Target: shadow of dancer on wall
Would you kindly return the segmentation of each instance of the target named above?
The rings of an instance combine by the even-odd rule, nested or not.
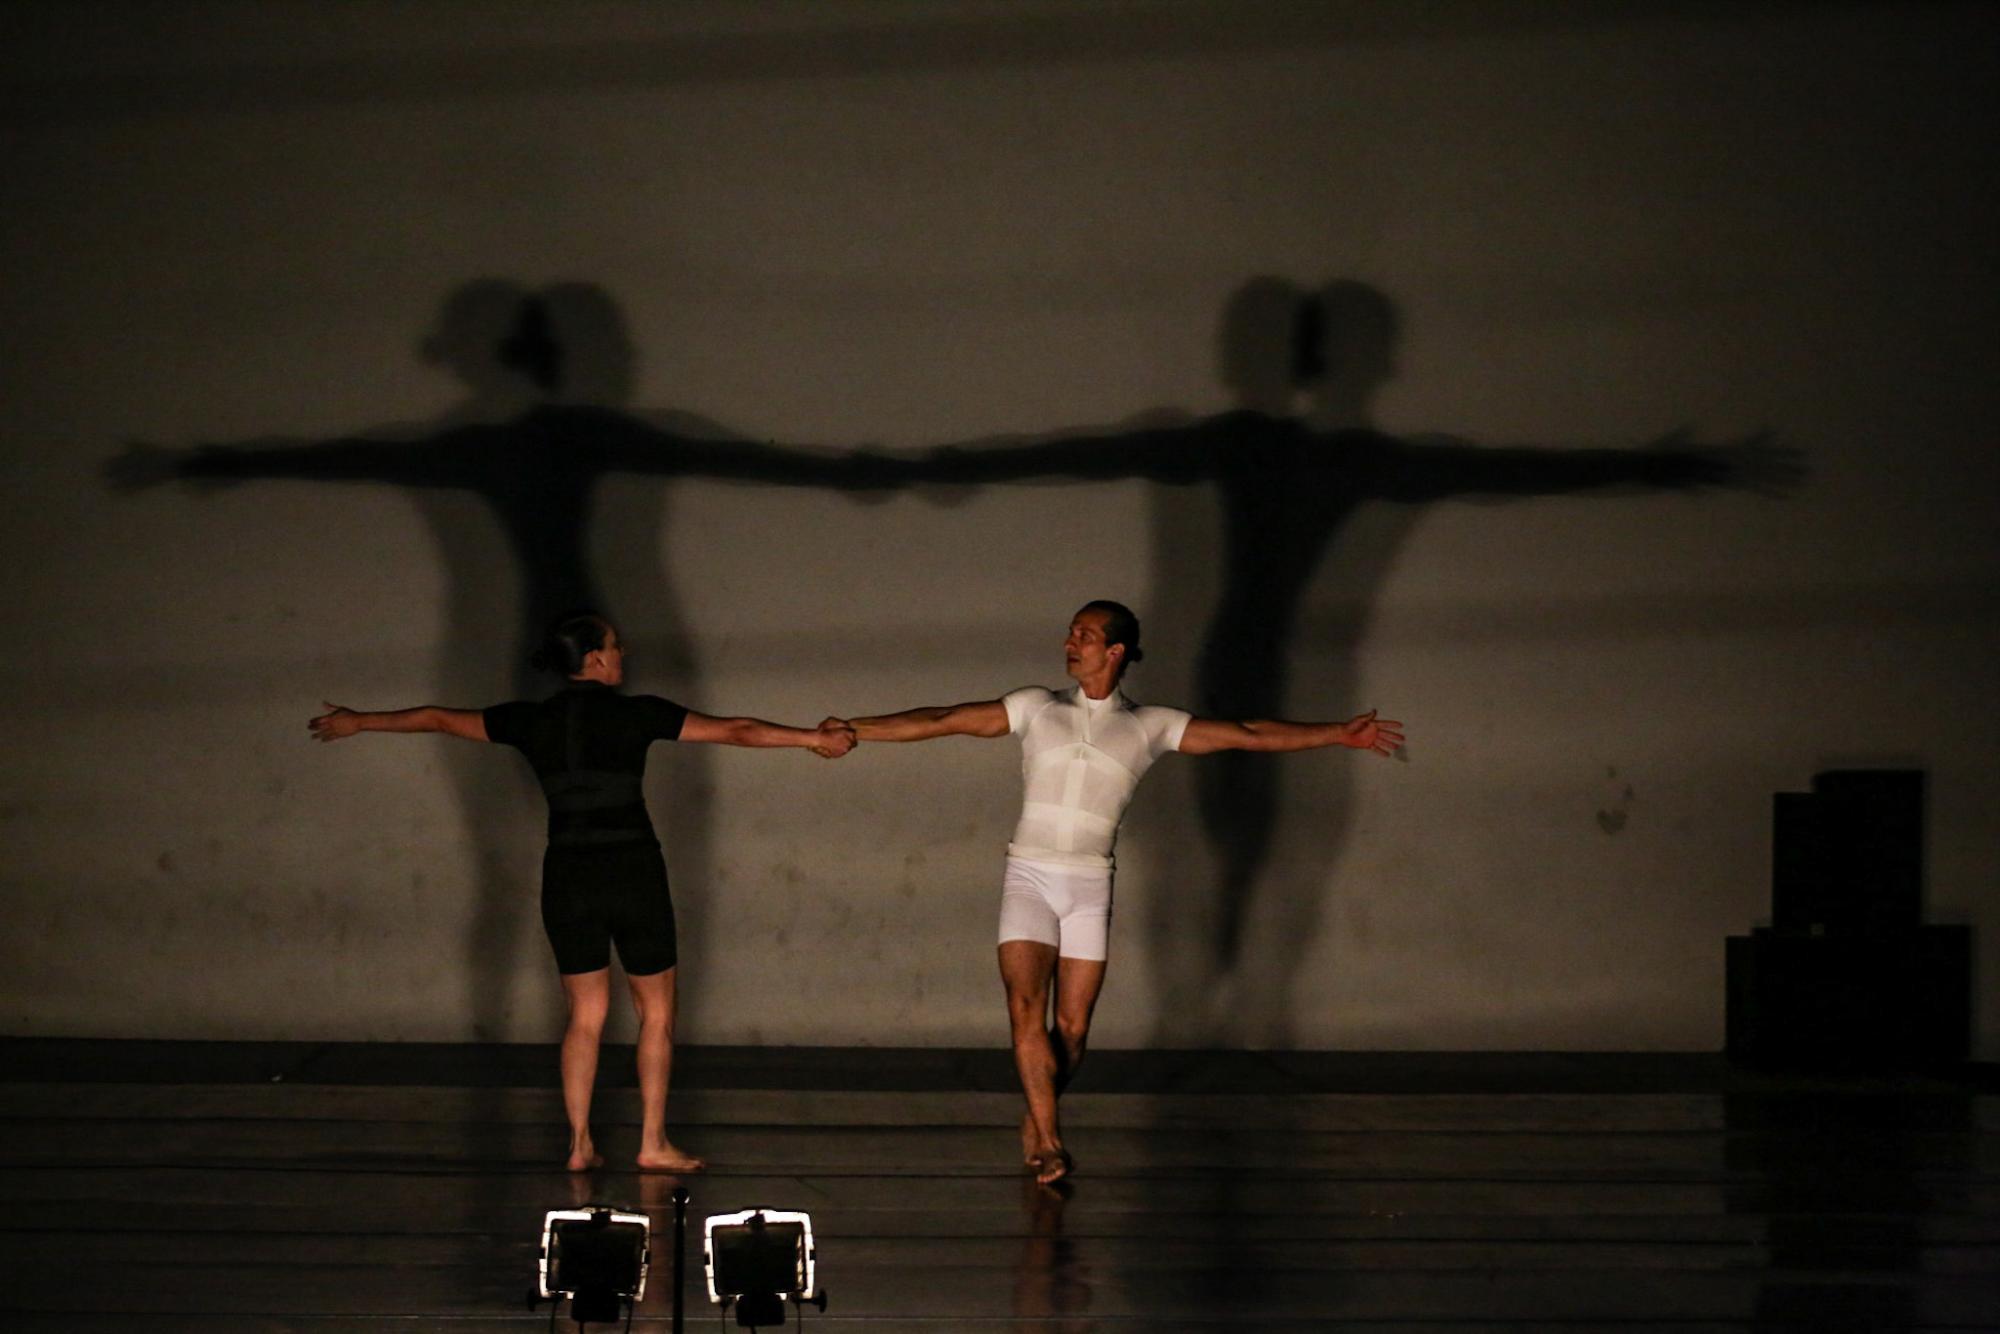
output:
[[[1446,435],[1392,436],[1374,425],[1374,399],[1395,374],[1399,319],[1391,299],[1371,285],[1342,278],[1309,293],[1283,277],[1257,276],[1239,287],[1226,304],[1219,324],[1218,368],[1235,404],[1211,417],[1156,411],[1114,427],[979,440],[936,450],[923,467],[927,479],[946,484],[1142,479],[1159,484],[1152,503],[1152,585],[1164,605],[1146,609],[1154,643],[1197,646],[1187,695],[1159,700],[1223,718],[1338,717],[1374,702],[1357,699],[1361,655],[1380,588],[1422,507],[1438,501],[1734,488],[1781,496],[1803,478],[1797,456],[1761,435],[1721,446],[1696,445],[1681,431],[1639,448],[1493,447]],[[1351,826],[1354,775],[1337,762],[1313,767],[1310,819],[1285,821],[1289,765],[1267,756],[1228,752],[1191,767],[1202,847],[1176,850],[1172,911],[1151,914],[1161,1046],[1292,1046],[1296,979],[1322,931],[1326,894]],[[1310,609],[1312,673],[1298,690],[1292,681]]]
[[[422,359],[449,372],[461,384],[463,397],[435,420],[312,442],[278,437],[174,450],[136,444],[106,466],[113,487],[129,490],[178,478],[208,488],[257,480],[385,485],[407,490],[425,519],[443,566],[445,625],[437,662],[437,690],[474,706],[510,698],[540,698],[552,683],[535,677],[527,663],[544,630],[559,614],[590,607],[634,628],[646,687],[700,709],[706,694],[691,635],[662,559],[663,498],[654,490],[601,497],[600,483],[619,473],[878,492],[887,484],[887,464],[876,455],[784,447],[743,438],[716,423],[682,411],[637,414],[632,410],[636,355],[621,308],[599,284],[564,281],[534,292],[505,279],[479,278],[450,291],[421,346]],[[535,903],[529,879],[539,853],[536,788],[521,767],[458,748],[440,747],[477,860],[474,918],[466,939],[467,999],[477,1041],[509,1037],[521,934]],[[675,755],[666,839],[676,880],[706,885],[709,782],[703,756]],[[702,913],[698,894],[681,907],[682,955],[699,969]],[[384,583],[383,603],[393,607],[405,581],[397,570],[366,570]],[[496,560],[495,526],[509,559]]]

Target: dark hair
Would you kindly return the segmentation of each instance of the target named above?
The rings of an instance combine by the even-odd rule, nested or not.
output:
[[[603,647],[611,628],[607,620],[595,611],[581,610],[566,614],[552,623],[546,631],[541,645],[530,658],[530,664],[537,669],[555,672],[566,677],[582,672],[585,657],[591,652]]]
[[[1107,646],[1123,645],[1126,651],[1121,662],[1121,670],[1143,660],[1143,652],[1140,646],[1140,626],[1137,616],[1123,604],[1108,600],[1093,600],[1084,605],[1078,612],[1095,611],[1105,613],[1106,619],[1103,630]]]

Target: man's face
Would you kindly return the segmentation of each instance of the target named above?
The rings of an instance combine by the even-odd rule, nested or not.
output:
[[[1099,610],[1086,610],[1078,613],[1071,623],[1065,643],[1066,672],[1073,678],[1080,680],[1100,674],[1108,663],[1113,663],[1122,650],[1107,646],[1104,630],[1109,617],[1107,613]]]

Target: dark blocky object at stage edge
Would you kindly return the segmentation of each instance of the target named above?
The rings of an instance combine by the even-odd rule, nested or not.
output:
[[[1972,938],[1969,926],[1927,926],[1922,922],[1924,775],[1921,770],[1834,770],[1815,775],[1811,793],[1777,793],[1773,802],[1772,925],[1727,940],[1727,1052],[1749,1064],[1843,1070],[1942,1070],[1964,1063],[1970,1052]]]

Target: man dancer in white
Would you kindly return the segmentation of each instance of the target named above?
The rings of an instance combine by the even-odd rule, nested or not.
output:
[[[1003,884],[998,953],[1009,1009],[1016,1066],[1028,1107],[1021,1129],[1024,1160],[1043,1184],[1061,1179],[1073,1166],[1060,1135],[1056,1102],[1079,1066],[1106,968],[1115,840],[1122,816],[1147,768],[1168,750],[1197,756],[1226,750],[1291,751],[1341,745],[1386,756],[1402,745],[1401,724],[1369,712],[1343,722],[1229,721],[1196,718],[1178,709],[1132,704],[1117,687],[1125,668],[1141,659],[1138,619],[1120,603],[1093,600],[1075,614],[1065,642],[1066,671],[1078,685],[1061,693],[1031,686],[992,700],[846,720],[859,741],[917,741],[958,734],[989,738],[1018,733],[1023,741],[1024,807],[1009,848]]]

